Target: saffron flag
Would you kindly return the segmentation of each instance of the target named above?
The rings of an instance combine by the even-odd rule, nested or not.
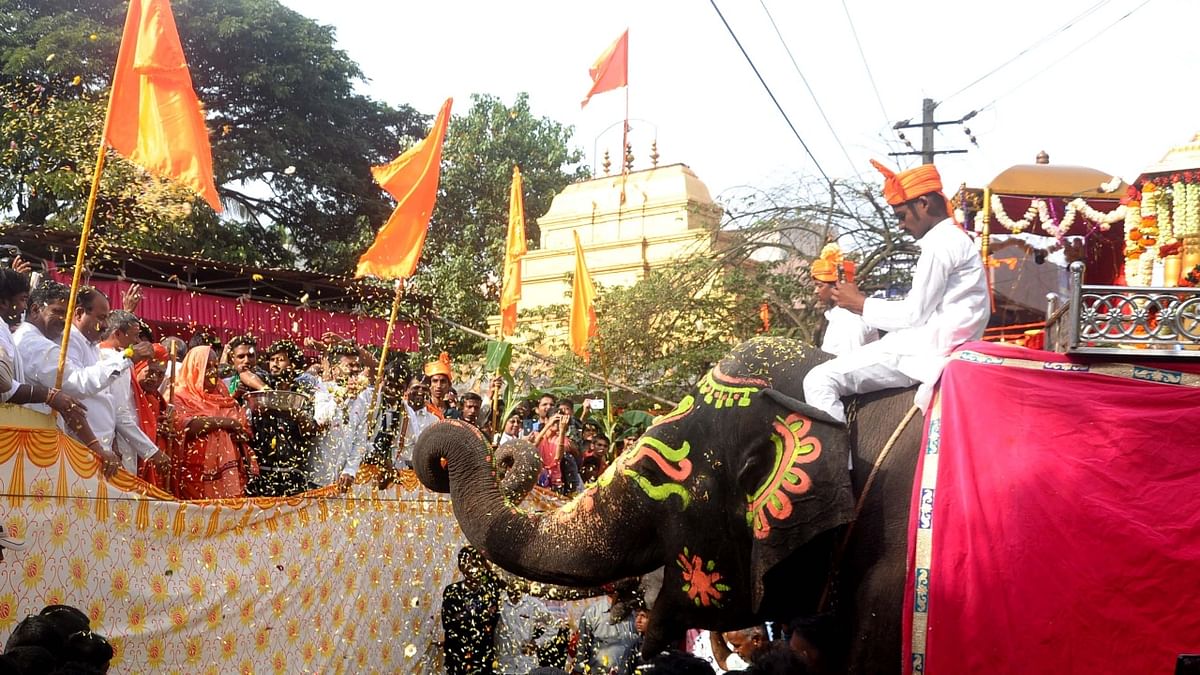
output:
[[[360,258],[357,266],[356,277],[369,275],[383,279],[409,278],[414,274],[425,241],[429,223],[436,201],[444,136],[449,123],[452,99],[448,98],[441,107],[429,135],[386,165],[372,167],[372,173],[377,183],[397,201],[397,207],[378,233],[374,242]]]
[[[599,333],[594,307],[595,289],[585,261],[580,241],[577,232],[573,232],[575,245],[576,259],[573,287],[573,299],[569,324],[570,344],[572,351],[588,362],[590,357],[587,347],[588,339]]]
[[[200,195],[219,213],[222,209],[213,179],[211,153],[201,104],[195,93],[168,0],[131,0],[118,55],[103,137],[103,142],[128,159],[152,174],[182,183]]]
[[[589,74],[594,82],[585,99],[581,102],[581,108],[586,106],[592,96],[604,92],[628,85],[628,28],[619,38],[602,53],[589,70]]]
[[[527,252],[524,215],[522,178],[518,167],[514,166],[510,195],[510,207],[500,303],[501,317],[500,337],[511,335],[515,332],[517,317],[517,302],[521,297],[521,259]]]

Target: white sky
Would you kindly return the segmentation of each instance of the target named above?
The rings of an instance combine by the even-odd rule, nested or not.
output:
[[[1039,149],[1049,151],[1052,163],[1086,165],[1129,179],[1200,129],[1200,88],[1195,77],[1200,58],[1194,33],[1200,24],[1200,0],[1133,0],[924,0],[906,3],[871,0],[763,0],[847,151],[840,150],[771,26],[760,1],[718,0],[718,5],[822,167],[834,178],[860,173],[874,179],[869,157],[909,167],[919,159],[885,157],[897,147],[891,122],[920,117],[922,97],[944,100],[935,119],[955,119],[1000,97],[968,124],[981,145],[966,155],[941,156],[937,162],[949,191],[963,181],[979,187],[1011,164],[1031,163]],[[630,30],[630,107],[637,168],[648,166],[649,141],[657,135],[660,163],[686,162],[716,195],[740,185],[770,187],[816,169],[751,70],[711,5],[703,0],[612,0],[584,3],[567,0],[391,2],[377,0],[282,0],[285,5],[337,30],[338,45],[360,64],[369,81],[362,90],[392,104],[406,103],[431,116],[445,97],[454,96],[456,114],[468,111],[470,93],[492,93],[509,103],[519,91],[529,91],[534,112],[576,127],[574,141],[592,163],[593,149],[618,151],[625,97],[622,91],[600,94],[583,111],[578,104],[590,86],[587,67],[627,26]],[[959,96],[950,95],[1089,10],[1090,14]],[[938,148],[969,147],[961,127],[949,126],[936,135]],[[882,101],[881,110],[852,36],[846,10],[852,17]],[[907,132],[919,150],[920,129]],[[1133,15],[1100,33],[1135,7]]]

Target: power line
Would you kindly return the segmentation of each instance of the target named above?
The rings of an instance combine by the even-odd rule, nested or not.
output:
[[[1040,70],[1005,92],[995,97],[988,103],[975,109],[971,114],[975,114],[989,108],[1001,99],[1011,94],[1033,80],[1049,72],[1052,68],[1084,47],[1089,45],[1096,39],[1150,3],[1153,0],[1142,0],[1144,1],[1076,46]]]
[[[852,171],[861,178],[861,174],[857,169],[855,164],[820,103],[814,91],[799,66],[794,56],[789,48],[764,0],[759,0],[763,10],[796,71],[837,144],[841,150]]]
[[[943,103],[963,93],[1045,43],[1049,40],[1063,33],[1107,4],[1112,0],[1100,0],[1069,20],[1063,25],[1052,31],[1022,50],[1012,57],[996,66],[987,72],[945,98],[940,102]]]
[[[814,165],[829,185],[833,185],[833,181],[821,166],[821,162],[818,162],[816,157],[809,148],[809,144],[804,142],[804,138],[800,137],[800,132],[796,130],[796,125],[792,124],[792,119],[787,117],[787,114],[779,102],[779,98],[775,98],[775,92],[770,89],[770,85],[767,84],[767,80],[762,78],[762,73],[758,71],[758,66],[754,65],[754,61],[746,51],[733,28],[725,18],[725,14],[721,14],[721,8],[716,5],[716,0],[708,0],[713,7],[725,28],[728,31],[742,53],[755,75],[758,79],[758,83],[762,84],[762,88],[767,90],[767,95],[779,110],[779,114],[784,115],[784,121],[786,121],[788,129],[792,129],[792,135],[796,137]]]
[[[842,6],[850,27],[851,32],[860,55],[861,60],[865,69],[872,89],[884,118],[886,125],[891,125],[892,118],[888,115],[863,49],[861,42],[858,36],[854,22],[845,0],[842,0]]]

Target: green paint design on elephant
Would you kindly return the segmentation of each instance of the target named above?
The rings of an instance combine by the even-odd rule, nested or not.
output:
[[[617,459],[596,481],[599,486],[604,487],[610,484],[618,471],[632,480],[654,501],[664,501],[673,495],[680,498],[682,508],[686,509],[690,505],[691,495],[681,483],[689,478],[692,472],[692,463],[688,458],[691,450],[690,443],[685,440],[678,450],[657,439],[644,434],[633,448],[622,453]],[[669,480],[661,485],[652,482],[642,474],[631,467],[644,457],[650,459]]]
[[[783,521],[790,516],[792,509],[789,493],[793,495],[804,494],[812,486],[812,480],[800,466],[814,461],[820,456],[821,444],[817,437],[807,435],[812,426],[811,420],[797,413],[792,413],[786,419],[777,417],[773,425],[775,430],[771,438],[775,452],[774,465],[767,478],[753,494],[747,496],[747,525],[753,526],[755,539],[763,539],[769,535],[771,527],[768,514],[775,520]]]
[[[698,389],[704,396],[704,402],[718,409],[726,407],[747,407],[751,405],[752,395],[771,384],[764,379],[745,377],[733,377],[724,375],[719,364],[706,374],[699,384]]]
[[[651,428],[659,425],[676,421],[687,415],[693,410],[695,401],[694,397],[689,394],[682,399],[673,410],[669,412],[654,418]]]

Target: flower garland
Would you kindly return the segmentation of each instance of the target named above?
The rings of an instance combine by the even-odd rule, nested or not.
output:
[[[1179,238],[1200,236],[1200,183],[1190,183],[1183,186],[1182,195],[1176,193],[1177,209],[1175,235]]]
[[[1033,223],[1040,222],[1044,231],[1058,239],[1065,237],[1073,225],[1077,215],[1081,215],[1087,220],[1099,226],[1100,231],[1108,231],[1112,224],[1127,220],[1127,208],[1123,205],[1110,212],[1101,212],[1090,206],[1083,198],[1077,198],[1066,204],[1064,214],[1056,223],[1049,203],[1043,199],[1033,199],[1021,220],[1014,221],[1004,210],[1002,201],[999,195],[992,195],[992,210],[1000,224],[1014,234],[1023,232]],[[982,226],[977,215],[976,230],[982,232]]]
[[[1125,236],[1125,244],[1124,255],[1125,259],[1124,274],[1127,285],[1134,286],[1142,285],[1139,272],[1138,261],[1145,251],[1145,247],[1141,245],[1141,233],[1140,228],[1143,221],[1141,214],[1141,202],[1132,199],[1126,206],[1126,214],[1124,226]]]

